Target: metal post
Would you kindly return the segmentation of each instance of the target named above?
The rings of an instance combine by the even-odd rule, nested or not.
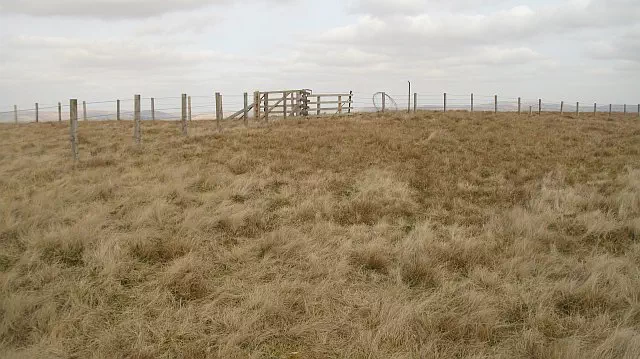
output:
[[[417,93],[414,93],[413,111],[415,114],[417,111],[417,95],[418,97]]]
[[[576,116],[579,116],[579,102],[576,102]]]
[[[18,124],[18,109],[17,105],[14,105],[14,118],[15,124]]]
[[[609,111],[608,116],[609,120],[611,118],[612,110],[612,104],[609,105]]]
[[[38,123],[39,121],[39,107],[38,103],[35,103],[35,122]]]
[[[471,93],[470,110],[472,114],[474,111],[474,95],[475,94]]]
[[[518,115],[522,114],[521,113],[521,99],[522,98],[518,97]]]
[[[60,102],[58,102],[58,112],[59,122],[61,122],[62,118],[62,106]]]
[[[386,102],[386,93],[384,92],[382,92],[382,110],[383,114],[385,112]]]
[[[497,115],[498,109],[498,96],[496,95],[494,95],[494,113],[496,113]]]
[[[153,98],[150,99],[151,103],[151,115],[152,121],[155,121],[155,99]]]
[[[121,104],[119,98],[117,101],[117,121],[120,121],[121,119]]]
[[[349,93],[349,98],[348,111],[349,115],[351,113],[353,92],[352,89]]]
[[[597,103],[594,103],[594,116],[596,116],[597,112]]]
[[[560,114],[563,115],[564,105],[564,101],[561,101],[560,110]]]
[[[444,96],[443,101],[444,99],[443,106],[443,112],[446,112],[447,110],[447,95],[448,94],[444,93]]]
[[[140,144],[141,140],[141,106],[140,102],[141,98],[140,95],[134,95],[134,136],[136,144]]]
[[[411,83],[412,82],[408,81],[408,104],[407,113],[410,113],[411,111]]]

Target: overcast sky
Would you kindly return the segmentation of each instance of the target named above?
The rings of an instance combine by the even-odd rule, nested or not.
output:
[[[469,93],[573,101],[638,104],[640,99],[640,7],[637,0],[567,0],[563,1],[457,0],[353,0],[349,1],[327,0],[181,0],[0,0],[0,106],[6,108],[11,104],[53,103],[71,98],[102,100],[131,97],[137,92],[146,97],[176,96],[184,92],[195,95],[234,94],[261,89],[310,88],[316,91],[353,91],[368,95],[376,91],[405,94],[407,80],[411,80],[418,93]]]

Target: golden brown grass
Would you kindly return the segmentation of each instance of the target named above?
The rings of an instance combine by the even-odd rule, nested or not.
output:
[[[546,115],[541,117],[420,113],[416,115],[368,115],[270,123],[268,127],[227,129],[218,135],[212,122],[192,122],[190,138],[182,138],[177,123],[143,123],[143,145],[133,146],[131,122],[80,123],[81,160],[75,169],[70,163],[67,124],[2,125],[0,133],[0,357],[130,358],[485,358],[639,358],[640,349],[640,120],[628,118],[614,121]]]

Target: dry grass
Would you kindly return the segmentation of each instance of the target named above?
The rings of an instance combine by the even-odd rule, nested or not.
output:
[[[181,138],[177,123],[143,123],[143,146],[133,147],[131,122],[80,123],[81,161],[75,170],[70,164],[67,124],[2,125],[0,134],[0,356],[11,358],[58,357],[65,358],[169,358],[192,357],[231,358],[640,358],[640,122],[636,119],[613,120],[548,116],[530,119],[513,115],[421,114],[415,115],[360,116],[271,123],[268,128],[228,129],[217,135],[211,122],[192,123],[190,138]]]

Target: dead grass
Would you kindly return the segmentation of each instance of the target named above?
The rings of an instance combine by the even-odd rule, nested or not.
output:
[[[635,118],[606,120],[552,115],[530,118],[512,115],[420,113],[416,115],[365,115],[273,123],[255,128],[228,128],[220,135],[211,122],[190,123],[191,137],[182,138],[177,123],[143,123],[143,145],[133,146],[131,122],[80,123],[81,160],[75,168],[70,162],[67,124],[2,125],[0,133],[0,357],[149,358],[207,357],[216,358],[640,358],[640,122]]]

